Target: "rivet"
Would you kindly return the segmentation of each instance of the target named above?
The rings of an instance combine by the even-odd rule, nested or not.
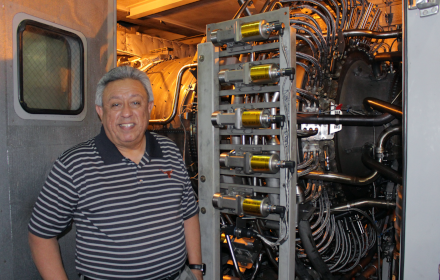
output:
[[[201,182],[205,182],[206,180],[206,178],[203,174],[200,178]]]
[[[201,213],[204,214],[206,213],[206,208],[202,207],[201,209]]]

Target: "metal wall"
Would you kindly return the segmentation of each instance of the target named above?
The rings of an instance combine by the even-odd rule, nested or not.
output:
[[[439,279],[440,249],[440,223],[437,215],[440,211],[440,190],[438,183],[440,148],[439,109],[440,99],[438,82],[440,74],[440,55],[438,51],[440,38],[440,14],[420,18],[420,10],[406,10],[405,21],[406,26],[404,52],[405,80],[404,84],[406,117],[405,122],[406,181],[404,198],[406,202],[404,206],[403,257],[403,264],[401,269],[404,279]],[[404,3],[406,9],[407,3]]]
[[[92,1],[72,0],[20,0],[10,1],[0,0],[0,172],[1,176],[0,185],[0,279],[41,279],[31,258],[27,237],[27,226],[33,206],[46,177],[55,159],[66,149],[97,134],[100,126],[94,107],[94,92],[98,81],[108,68],[114,66],[116,45],[115,34],[116,29],[115,0],[96,0]],[[82,32],[87,39],[87,82],[85,86],[87,94],[86,102],[88,109],[86,118],[80,122],[25,120],[16,115],[13,105],[13,54],[12,43],[13,33],[12,22],[14,15],[21,12]],[[64,263],[69,279],[77,279],[74,262],[74,228],[59,240]]]

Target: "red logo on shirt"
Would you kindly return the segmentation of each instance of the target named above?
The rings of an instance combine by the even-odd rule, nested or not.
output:
[[[168,178],[171,178],[171,173],[172,175],[173,170],[165,171],[161,169],[160,169],[163,173],[168,175]]]

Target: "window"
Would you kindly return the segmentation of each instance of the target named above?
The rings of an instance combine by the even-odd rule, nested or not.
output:
[[[17,69],[16,94],[14,107],[18,115],[25,119],[72,120],[84,120],[86,99],[85,94],[85,53],[84,48],[85,37],[80,33],[55,24],[37,19],[24,14],[17,14],[22,16],[19,22],[14,16],[14,28],[17,20],[16,35],[16,63]]]

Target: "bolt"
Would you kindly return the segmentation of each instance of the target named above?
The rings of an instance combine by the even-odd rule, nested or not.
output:
[[[200,179],[203,183],[204,182],[206,181],[206,178],[203,174]]]
[[[200,62],[204,61],[204,56],[202,55],[199,56],[199,61],[202,61]]]
[[[206,208],[202,207],[201,209],[201,213],[204,214],[206,213]]]
[[[424,9],[423,14],[425,17],[428,13],[428,11],[426,10],[425,11]]]

